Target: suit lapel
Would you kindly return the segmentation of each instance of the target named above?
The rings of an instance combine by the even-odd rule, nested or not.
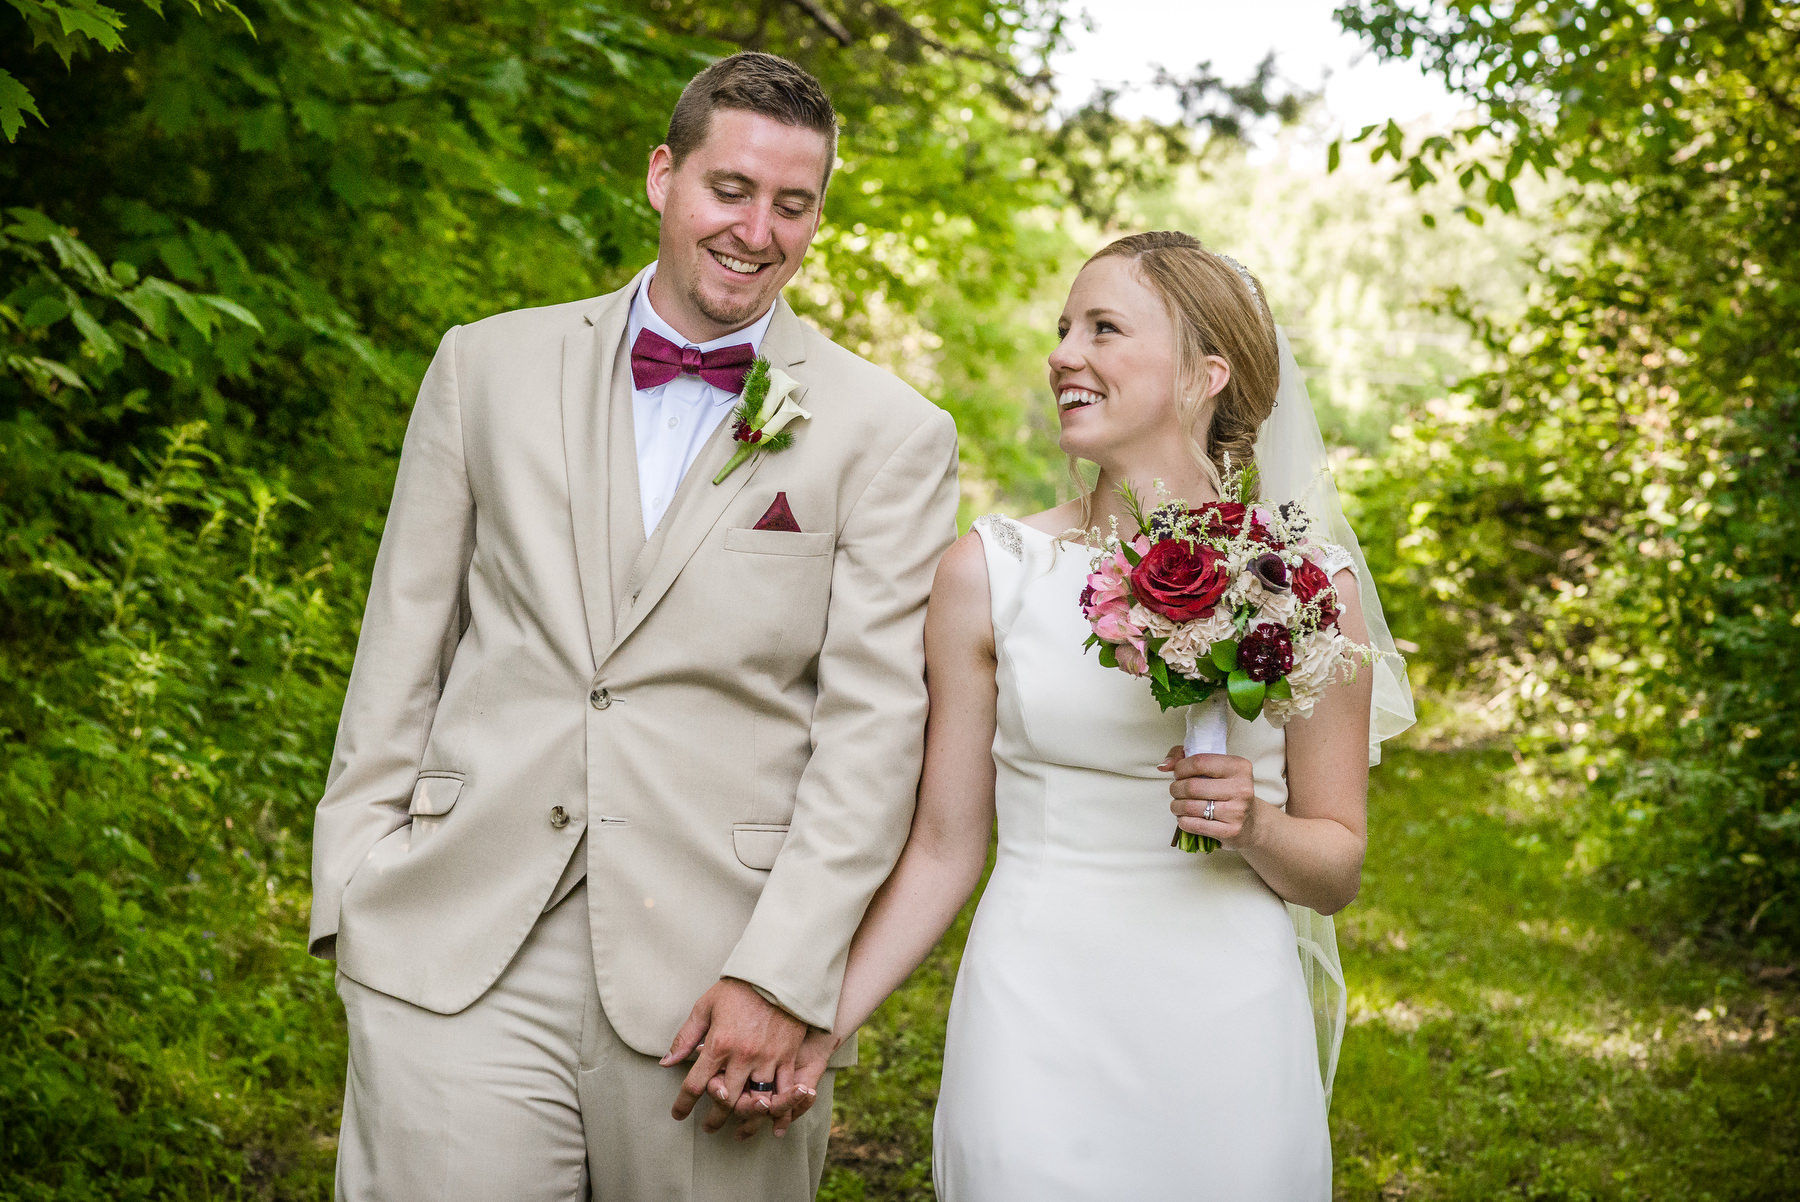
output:
[[[641,488],[638,472],[635,426],[635,411],[628,353],[619,353],[616,360],[608,405],[610,427],[608,475],[608,513],[611,591],[614,625],[595,637],[597,645],[611,646],[616,634],[615,625],[629,607],[634,565],[642,558],[645,548]]]
[[[640,275],[629,286],[602,299],[564,339],[561,390],[561,410],[565,458],[578,573],[591,650],[596,668],[613,640],[615,617],[611,540],[614,535],[608,518],[612,497],[620,487],[609,467],[622,452],[633,464],[630,486],[635,487],[635,448],[612,446],[617,425],[610,412],[618,351]],[[630,443],[629,393],[624,397],[626,443]],[[635,502],[627,507],[641,534],[641,515]]]
[[[681,481],[667,513],[631,572],[629,587],[630,606],[619,623],[612,650],[616,650],[657,604],[731,503],[757,472],[765,456],[753,455],[717,486],[711,481],[735,450],[731,418],[723,419]],[[779,299],[759,351],[776,367],[789,371],[804,360],[805,328],[783,299]]]

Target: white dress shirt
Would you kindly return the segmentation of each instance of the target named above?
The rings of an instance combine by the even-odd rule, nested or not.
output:
[[[729,414],[739,394],[724,392],[694,375],[681,374],[663,385],[633,391],[633,417],[641,504],[646,539],[650,536],[664,515],[683,477],[718,424]],[[626,329],[627,352],[646,327],[680,347],[695,347],[705,352],[747,341],[757,353],[772,318],[773,306],[752,325],[717,339],[697,344],[683,336],[657,314],[648,297],[655,269],[653,265],[632,301]]]

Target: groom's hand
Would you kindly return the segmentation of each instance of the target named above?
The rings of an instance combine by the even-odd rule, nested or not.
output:
[[[703,1095],[710,1092],[714,1102],[702,1125],[707,1132],[717,1132],[734,1113],[746,1118],[769,1110],[774,1100],[770,1094],[744,1091],[747,1080],[783,1083],[791,1081],[799,1049],[809,1028],[803,1022],[763,999],[749,984],[729,978],[717,982],[696,1003],[661,1063],[672,1067],[695,1051],[699,1053],[685,1078],[671,1111],[677,1121],[686,1119]]]

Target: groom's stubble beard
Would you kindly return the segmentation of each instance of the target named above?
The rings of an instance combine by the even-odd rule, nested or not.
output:
[[[779,299],[781,288],[777,287],[768,299],[756,298],[734,305],[709,298],[695,280],[687,283],[687,299],[694,309],[718,326],[731,329],[740,329],[753,323]],[[764,270],[779,276],[786,264],[785,260],[769,264]]]

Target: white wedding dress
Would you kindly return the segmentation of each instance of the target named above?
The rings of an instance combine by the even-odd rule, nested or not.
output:
[[[941,1091],[934,1122],[934,1181],[942,1202],[1158,1202],[1162,1200],[1321,1202],[1331,1196],[1331,1156],[1315,1026],[1292,925],[1285,903],[1232,851],[1196,856],[1171,848],[1170,778],[1155,767],[1184,734],[1181,712],[1160,712],[1146,685],[1082,652],[1088,628],[1078,609],[1090,552],[1004,518],[978,521],[986,552],[997,658],[997,859],[970,930],[950,1009]],[[1227,749],[1253,761],[1258,798],[1285,804],[1285,735],[1262,720],[1250,723],[1231,717]]]

